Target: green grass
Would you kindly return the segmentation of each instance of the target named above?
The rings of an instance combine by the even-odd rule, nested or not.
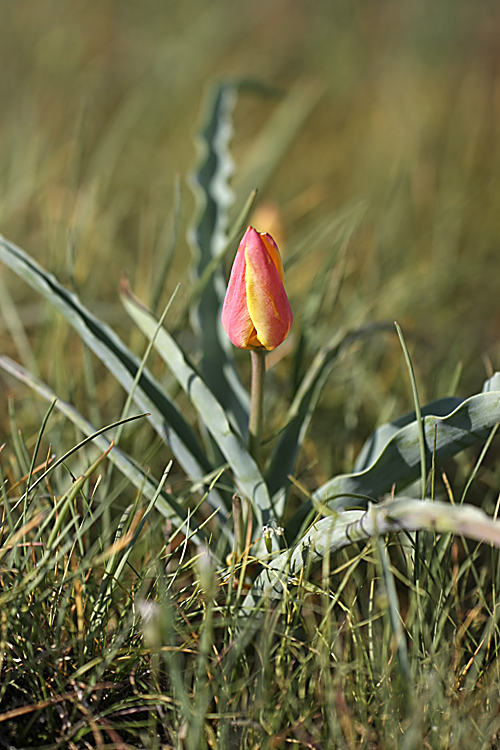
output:
[[[415,408],[407,368],[392,321],[400,322],[412,360],[421,406],[438,397],[475,394],[498,364],[499,115],[497,38],[498,10],[493,2],[350,3],[212,2],[31,2],[20,0],[1,7],[0,231],[80,296],[87,308],[113,327],[139,359],[147,349],[142,335],[126,315],[119,299],[120,274],[127,269],[133,292],[159,315],[181,282],[165,320],[168,329],[220,400],[225,398],[199,330],[208,336],[200,282],[207,256],[191,257],[186,235],[199,211],[186,184],[197,157],[193,142],[208,84],[223,77],[258,79],[263,87],[242,87],[233,115],[234,205],[229,208],[229,227],[235,224],[254,186],[260,189],[252,221],[279,238],[296,323],[268,373],[264,452],[276,490],[282,480],[272,458],[294,399],[319,350],[360,326],[375,326],[336,352],[320,376],[326,381],[303,439],[281,522],[287,525],[304,502],[332,476],[352,472],[355,458],[373,429]],[[369,750],[500,748],[498,594],[500,583],[499,550],[449,534],[397,534],[352,545],[293,579],[280,600],[262,600],[250,614],[244,602],[248,588],[268,562],[256,542],[231,557],[233,472],[217,473],[226,464],[191,400],[153,347],[145,364],[188,423],[213,472],[201,486],[189,478],[175,454],[145,418],[124,426],[117,445],[141,471],[135,483],[104,454],[108,443],[81,445],[85,430],[59,409],[63,401],[75,406],[94,431],[122,419],[128,394],[54,309],[13,273],[0,268],[0,348],[49,385],[60,401],[52,410],[27,386],[2,373],[0,420],[0,747],[92,748],[365,748]],[[483,456],[481,443],[436,468],[428,494],[452,504],[473,503],[495,518],[498,510],[498,445],[495,437]],[[213,479],[226,504],[225,534],[204,493]],[[232,364],[245,386],[250,382],[248,357],[238,351]],[[261,537],[256,515],[248,541]]]
[[[305,747],[496,747],[500,721],[497,714],[499,630],[496,598],[500,581],[498,551],[444,536],[423,533],[420,575],[416,584],[411,540],[405,537],[340,553],[308,580],[307,575],[274,606],[265,605],[242,619],[241,565],[253,566],[252,557],[232,566],[215,566],[205,552],[175,534],[168,523],[148,520],[136,538],[144,509],[140,500],[112,525],[119,526],[122,542],[103,550],[103,518],[107,500],[93,466],[76,491],[70,460],[65,477],[42,484],[22,504],[4,496],[5,519],[0,568],[2,627],[2,738],[5,746],[24,747],[287,747],[291,742]],[[407,652],[401,650],[390,612],[391,588],[397,591]],[[7,477],[14,483],[19,456],[3,451]]]

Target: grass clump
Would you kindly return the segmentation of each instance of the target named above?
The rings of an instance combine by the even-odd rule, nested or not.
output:
[[[132,504],[119,512],[104,513],[112,494],[105,495],[106,458],[97,456],[78,477],[70,469],[77,452],[59,474],[55,469],[29,493],[12,440],[3,450],[3,511],[0,554],[1,670],[0,742],[4,747],[85,748],[284,748],[295,745],[312,748],[498,747],[500,720],[497,713],[499,632],[496,600],[500,579],[497,550],[421,531],[418,582],[413,538],[403,533],[377,542],[360,543],[324,559],[320,568],[294,580],[279,601],[263,600],[250,614],[244,606],[249,571],[262,564],[249,547],[224,563],[187,534],[174,532],[170,522],[153,510],[146,514],[147,504],[138,492]],[[50,467],[50,457],[32,476]]]

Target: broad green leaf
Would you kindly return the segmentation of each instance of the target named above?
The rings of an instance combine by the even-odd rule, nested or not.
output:
[[[441,533],[451,533],[500,547],[500,522],[492,519],[479,508],[469,505],[455,506],[445,502],[400,498],[377,504],[370,503],[367,510],[348,510],[333,514],[316,522],[296,545],[272,559],[258,577],[244,603],[244,612],[252,612],[262,596],[267,596],[273,599],[280,598],[285,590],[298,583],[301,573],[320,564],[324,557],[356,542],[378,537],[392,532],[426,530]]]
[[[355,473],[361,472],[369,468],[383,451],[390,439],[404,427],[416,421],[416,413],[413,411],[391,422],[380,426],[370,437],[364,444],[355,461],[354,470]],[[448,415],[462,403],[463,399],[456,397],[446,397],[429,403],[421,408],[421,413],[423,417],[431,415],[443,417]]]
[[[115,445],[107,457],[127,479],[133,485],[150,501],[155,500],[155,506],[165,517],[175,519],[180,524],[184,524],[188,517],[187,511],[176,501],[174,496],[168,493],[162,492],[158,494],[158,482],[148,474],[129,456]],[[104,434],[95,435],[97,429],[89,422],[71,405],[58,397],[51,388],[20,365],[6,356],[0,355],[0,368],[28,386],[35,392],[50,403],[55,403],[55,407],[85,435],[89,437],[94,436],[92,442],[104,453],[110,449],[111,441]],[[200,539],[205,538],[204,532],[200,532]]]
[[[334,477],[314,492],[313,499],[322,502],[328,502],[329,508],[338,509],[353,504],[350,495],[359,494],[376,499],[394,487],[397,493],[419,478],[420,471],[419,427],[415,419],[406,424],[388,439],[380,448],[372,463],[365,469],[351,474]],[[436,466],[469,446],[486,439],[491,431],[500,420],[500,391],[486,390],[481,393],[466,399],[448,414],[440,415],[429,413],[432,404],[422,410],[427,464],[430,465],[433,454]],[[445,408],[447,403],[453,405],[455,399],[447,399],[437,402],[439,409]],[[492,385],[498,385],[498,375],[496,375]]]
[[[240,438],[232,429],[224,409],[202,378],[188,361],[181,349],[171,335],[163,328],[158,329],[158,320],[134,298],[128,289],[124,288],[122,299],[125,308],[134,322],[150,341],[154,336],[154,347],[172,372],[196,409],[202,421],[227,461],[233,473],[236,484],[240,492],[250,500],[261,524],[267,524],[272,516],[270,499],[266,485],[256,463],[243,444]]]
[[[0,236],[0,259],[63,314],[82,339],[101,360],[127,392],[132,388],[138,369],[141,365],[140,361],[126,346],[114,331],[90,312],[80,301],[78,297],[60,284],[55,277],[40,266],[37,262],[21,249]],[[150,414],[149,419],[154,428],[169,446],[176,459],[192,481],[199,481],[212,470],[194,432],[174,403],[148,370],[144,369],[134,392],[134,400],[140,409]],[[223,500],[214,489],[210,494],[210,500],[215,507],[223,508]]]
[[[483,393],[494,391],[500,391],[500,372],[495,372],[492,377],[487,380],[484,384],[482,390]]]

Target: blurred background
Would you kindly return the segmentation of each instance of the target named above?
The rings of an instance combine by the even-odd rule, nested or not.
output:
[[[500,369],[500,251],[500,5],[489,0],[385,0],[353,2],[330,0],[182,0],[73,0],[17,1],[0,3],[0,173],[1,177],[0,232],[23,248],[80,294],[85,304],[122,332],[129,325],[118,301],[120,274],[127,269],[134,291],[145,300],[172,235],[176,179],[181,190],[181,229],[165,291],[165,302],[179,281],[189,290],[189,254],[186,235],[195,205],[187,182],[196,160],[195,137],[209,84],[222,77],[253,78],[269,87],[268,93],[243,92],[236,104],[232,150],[235,161],[235,213],[247,199],[253,160],[266,157],[265,147],[255,152],[261,130],[275,118],[275,134],[283,130],[286,150],[260,188],[256,228],[278,234],[287,266],[287,282],[296,319],[293,343],[298,339],[309,292],[327,254],[334,251],[338,272],[332,276],[332,304],[327,304],[315,332],[319,345],[339,327],[398,321],[407,336],[424,401],[455,391],[464,396],[479,390],[491,367]],[[345,366],[335,373],[315,429],[331,443],[332,421],[339,420],[365,437],[378,421],[409,411],[412,402],[399,344],[393,335],[380,334],[349,354]],[[31,340],[34,365],[61,395],[78,394],[77,367],[82,347],[68,327],[10,272],[0,269],[4,301],[0,323],[1,351],[22,360],[6,323],[6,288]],[[330,228],[342,216],[356,216],[355,227],[345,242]],[[101,397],[116,418],[115,386],[103,376]],[[288,117],[295,118],[293,138],[286,136]]]

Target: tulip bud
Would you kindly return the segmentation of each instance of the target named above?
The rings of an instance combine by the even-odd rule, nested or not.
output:
[[[288,334],[292,324],[293,318],[289,302],[284,287],[283,265],[277,245],[269,234],[259,233],[250,226],[245,233],[239,246],[233,265],[225,298],[221,318],[222,324],[231,341],[236,347],[244,349],[261,349],[272,350],[282,343]]]

